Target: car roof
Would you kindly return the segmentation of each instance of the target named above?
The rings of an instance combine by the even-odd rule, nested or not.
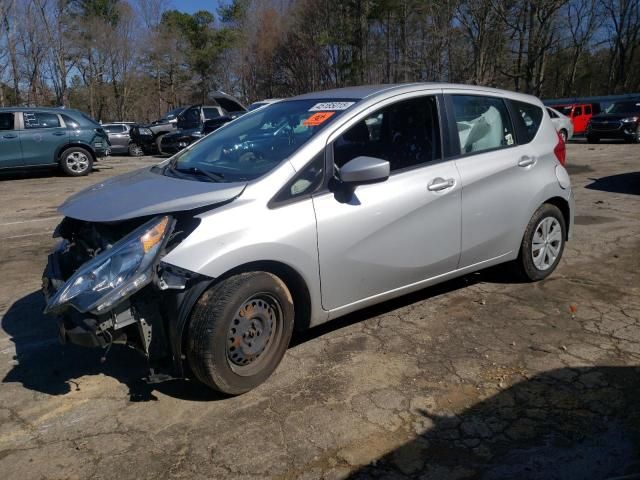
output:
[[[63,108],[59,107],[0,107],[0,112],[10,111],[15,112],[19,111],[21,112],[26,111],[30,111],[34,110],[52,112],[60,113],[71,112],[79,112],[74,109]]]
[[[485,93],[492,93],[498,96],[503,96],[507,94],[513,98],[517,98],[531,102],[532,100],[539,101],[536,96],[511,91],[482,86],[439,82],[422,82],[418,83],[386,84],[356,86],[313,92],[282,100],[282,101],[295,100],[347,99],[360,100],[377,96],[384,96],[394,93],[398,93],[410,92],[417,89],[449,89],[464,90],[472,92]]]

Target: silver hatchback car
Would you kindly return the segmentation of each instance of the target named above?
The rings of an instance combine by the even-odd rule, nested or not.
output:
[[[572,229],[574,204],[568,173],[564,167],[565,149],[542,103],[536,97],[488,88],[446,84],[408,84],[356,87],[302,95],[251,111],[158,165],[108,180],[69,198],[60,208],[65,217],[54,233],[62,240],[50,256],[43,280],[47,312],[58,316],[61,338],[79,344],[106,348],[115,342],[136,346],[154,364],[170,365],[175,377],[193,376],[205,384],[230,395],[246,392],[267,379],[282,359],[294,329],[306,329],[364,307],[502,262],[511,262],[528,281],[542,280],[556,268]]]

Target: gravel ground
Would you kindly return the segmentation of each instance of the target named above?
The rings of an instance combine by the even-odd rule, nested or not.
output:
[[[1,479],[141,478],[227,479],[262,478],[580,479],[604,479],[640,472],[640,145],[612,144],[587,145],[579,142],[568,145],[569,167],[577,201],[576,228],[558,269],[548,280],[534,284],[517,283],[501,269],[480,272],[363,311],[297,336],[273,378],[256,390],[237,398],[223,398],[193,382],[175,381],[149,387],[139,379],[145,374],[145,361],[129,348],[114,348],[105,363],[100,362],[101,352],[57,344],[55,324],[41,314],[40,276],[53,241],[50,234],[60,218],[55,209],[69,194],[111,176],[155,162],[159,159],[114,157],[99,163],[99,171],[81,179],[43,174],[0,176],[0,275],[0,473]]]

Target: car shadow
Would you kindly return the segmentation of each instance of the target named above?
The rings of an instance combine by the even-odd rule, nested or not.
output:
[[[463,478],[488,480],[509,479],[527,480],[532,479],[639,479],[640,473],[640,367],[599,366],[551,370],[524,380],[457,413],[437,407],[438,398],[412,410],[419,419],[414,423],[420,434],[414,439],[353,472],[350,479],[384,478]]]
[[[608,176],[597,179],[591,179],[593,182],[585,186],[586,189],[596,190],[613,193],[619,193],[636,195],[640,195],[640,171],[636,171]]]
[[[144,357],[138,352],[126,346],[114,345],[106,355],[104,350],[81,347],[69,344],[63,346],[58,340],[56,320],[43,314],[44,300],[41,292],[36,291],[13,303],[2,318],[1,325],[14,344],[15,352],[14,361],[11,369],[2,380],[3,383],[18,382],[28,389],[52,395],[63,395],[82,388],[81,376],[102,374],[111,377],[128,386],[130,401],[144,401],[157,400],[154,391],[184,399],[208,401],[227,398],[197,383],[184,380],[174,380],[156,384],[148,383],[144,380],[149,374],[149,367]]]
[[[6,181],[22,179],[32,179],[65,176],[59,169],[54,166],[50,167],[42,167],[27,169],[22,169],[18,168],[14,169],[8,169],[0,172],[0,181]]]
[[[70,344],[64,345],[59,344],[56,321],[42,313],[45,305],[41,291],[36,291],[14,302],[2,318],[1,327],[9,336],[15,347],[14,365],[2,380],[3,383],[18,382],[28,389],[52,395],[63,395],[74,389],[81,389],[80,378],[87,375],[108,375],[129,387],[130,401],[143,401],[156,400],[155,391],[177,398],[195,401],[207,401],[222,400],[229,397],[213,391],[196,381],[176,379],[160,383],[150,383],[144,380],[149,374],[149,365],[140,353],[126,346],[114,345],[108,353],[100,349],[84,348]],[[422,301],[481,282],[500,283],[518,281],[508,275],[508,269],[496,267],[452,280],[367,308],[305,331],[294,334],[290,346],[294,347],[328,333],[417,302]]]

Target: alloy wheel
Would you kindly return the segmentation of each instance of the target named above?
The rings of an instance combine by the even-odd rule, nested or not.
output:
[[[76,173],[81,173],[87,170],[89,163],[89,159],[83,152],[75,151],[68,154],[65,160],[66,164],[70,170]]]
[[[562,236],[562,228],[559,221],[554,217],[545,217],[539,222],[534,231],[532,246],[531,245],[533,262],[536,268],[543,271],[551,268],[554,264],[560,253],[563,239]]]

